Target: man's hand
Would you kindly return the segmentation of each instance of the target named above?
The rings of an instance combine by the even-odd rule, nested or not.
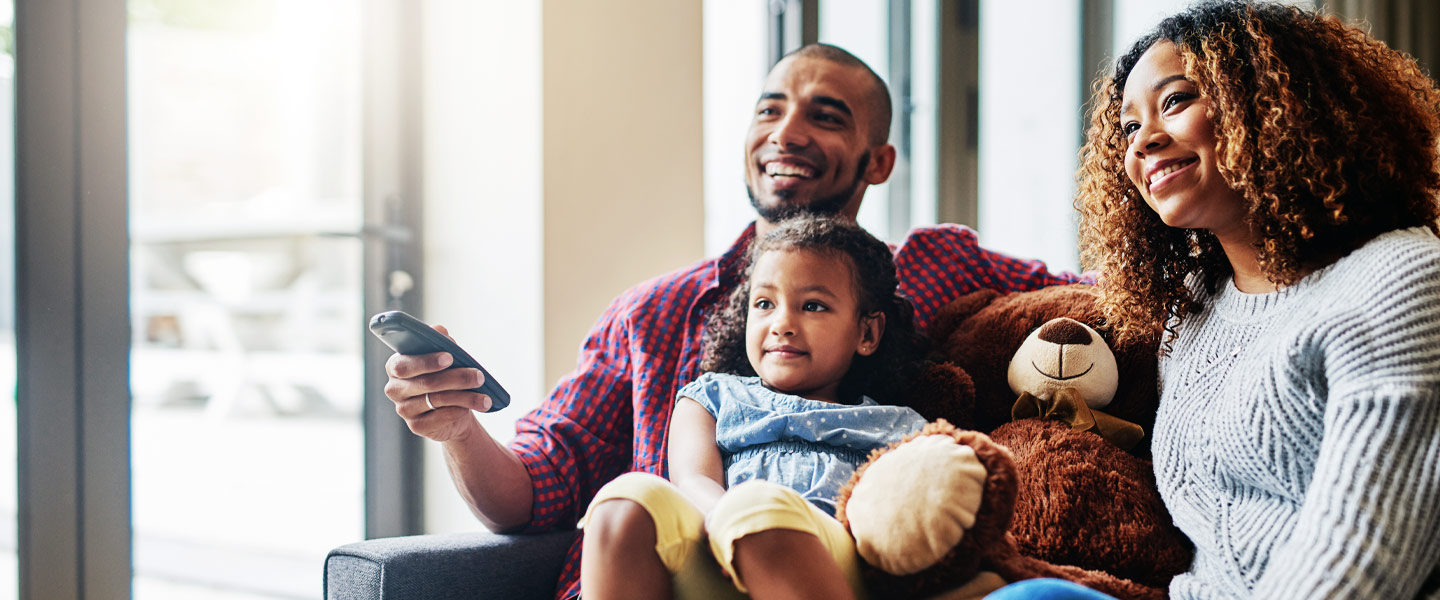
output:
[[[491,530],[500,532],[517,530],[529,522],[533,504],[532,488],[529,473],[517,455],[491,437],[473,416],[472,411],[485,411],[492,405],[489,396],[469,391],[480,386],[485,380],[480,370],[471,368],[448,369],[454,360],[447,352],[420,355],[393,354],[386,362],[387,383],[384,392],[396,406],[396,411],[414,434],[442,443],[447,464],[460,494],[475,515]],[[449,338],[449,333],[444,327],[436,325],[435,329]]]
[[[389,379],[385,387],[385,395],[396,404],[396,411],[413,433],[438,442],[459,440],[474,433],[480,426],[473,416],[472,411],[484,411],[490,409],[491,401],[488,396],[469,391],[483,384],[484,377],[480,370],[471,368],[447,369],[454,362],[450,354],[442,352],[422,355],[392,355],[385,365]],[[449,338],[448,330],[436,324],[435,329]]]

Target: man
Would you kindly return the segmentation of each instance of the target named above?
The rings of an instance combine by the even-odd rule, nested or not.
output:
[[[772,69],[756,107],[746,144],[746,183],[759,219],[721,256],[637,285],[614,300],[584,342],[576,371],[564,378],[546,401],[517,423],[517,435],[507,448],[496,442],[470,414],[489,407],[489,398],[465,391],[481,384],[477,369],[443,370],[451,363],[448,354],[390,357],[386,393],[414,433],[442,443],[452,477],[477,518],[495,531],[542,531],[573,527],[600,486],[628,470],[665,475],[665,436],[677,389],[699,375],[703,322],[738,283],[740,259],[751,240],[787,216],[804,213],[837,214],[854,221],[867,188],[888,180],[897,151],[887,143],[892,104],[885,83],[862,62],[840,48],[811,44],[785,57]],[[1071,277],[1050,275],[1038,261],[1020,261],[979,249],[972,231],[955,225],[914,231],[896,253],[902,292],[915,302],[917,327],[925,327],[938,309],[964,293],[978,289],[1025,290],[1071,281]],[[564,598],[578,591],[580,541],[571,547],[557,592]]]

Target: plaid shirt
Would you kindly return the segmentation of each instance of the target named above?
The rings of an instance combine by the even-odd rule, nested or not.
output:
[[[642,283],[615,298],[584,341],[576,370],[563,379],[545,402],[517,422],[517,433],[511,444],[532,477],[534,505],[528,531],[547,531],[574,526],[599,488],[623,472],[640,471],[665,476],[668,423],[678,388],[700,375],[704,321],[739,283],[741,259],[754,235],[753,223],[724,255]],[[974,231],[955,224],[914,230],[895,253],[901,293],[914,303],[916,327],[922,332],[939,309],[965,293],[985,288],[1006,292],[1029,290],[1078,280],[1073,274],[1050,274],[1042,262],[1012,259],[980,248]],[[563,599],[579,592],[580,539],[569,549],[557,591]]]

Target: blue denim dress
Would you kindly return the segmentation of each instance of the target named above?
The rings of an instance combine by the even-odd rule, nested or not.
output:
[[[838,494],[871,450],[885,446],[924,427],[926,420],[909,407],[882,405],[865,396],[858,405],[845,405],[812,400],[767,389],[758,378],[706,372],[680,390],[677,396],[691,398],[706,408],[716,419],[716,440],[722,456],[728,488],[751,479],[761,479],[792,488],[808,501],[834,516]]]

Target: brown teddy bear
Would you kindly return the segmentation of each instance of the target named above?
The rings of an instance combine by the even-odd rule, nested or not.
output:
[[[1174,527],[1158,496],[1148,455],[1148,439],[1157,406],[1155,345],[1114,347],[1096,331],[1102,321],[1093,287],[1074,285],[1006,295],[987,290],[966,295],[942,311],[929,331],[939,364],[928,369],[915,389],[915,409],[937,421],[889,449],[875,452],[842,493],[837,515],[854,536],[877,596],[909,598],[979,594],[1008,582],[1037,577],[1064,578],[1121,598],[1164,598],[1169,579],[1188,567],[1192,554],[1188,540]]]

